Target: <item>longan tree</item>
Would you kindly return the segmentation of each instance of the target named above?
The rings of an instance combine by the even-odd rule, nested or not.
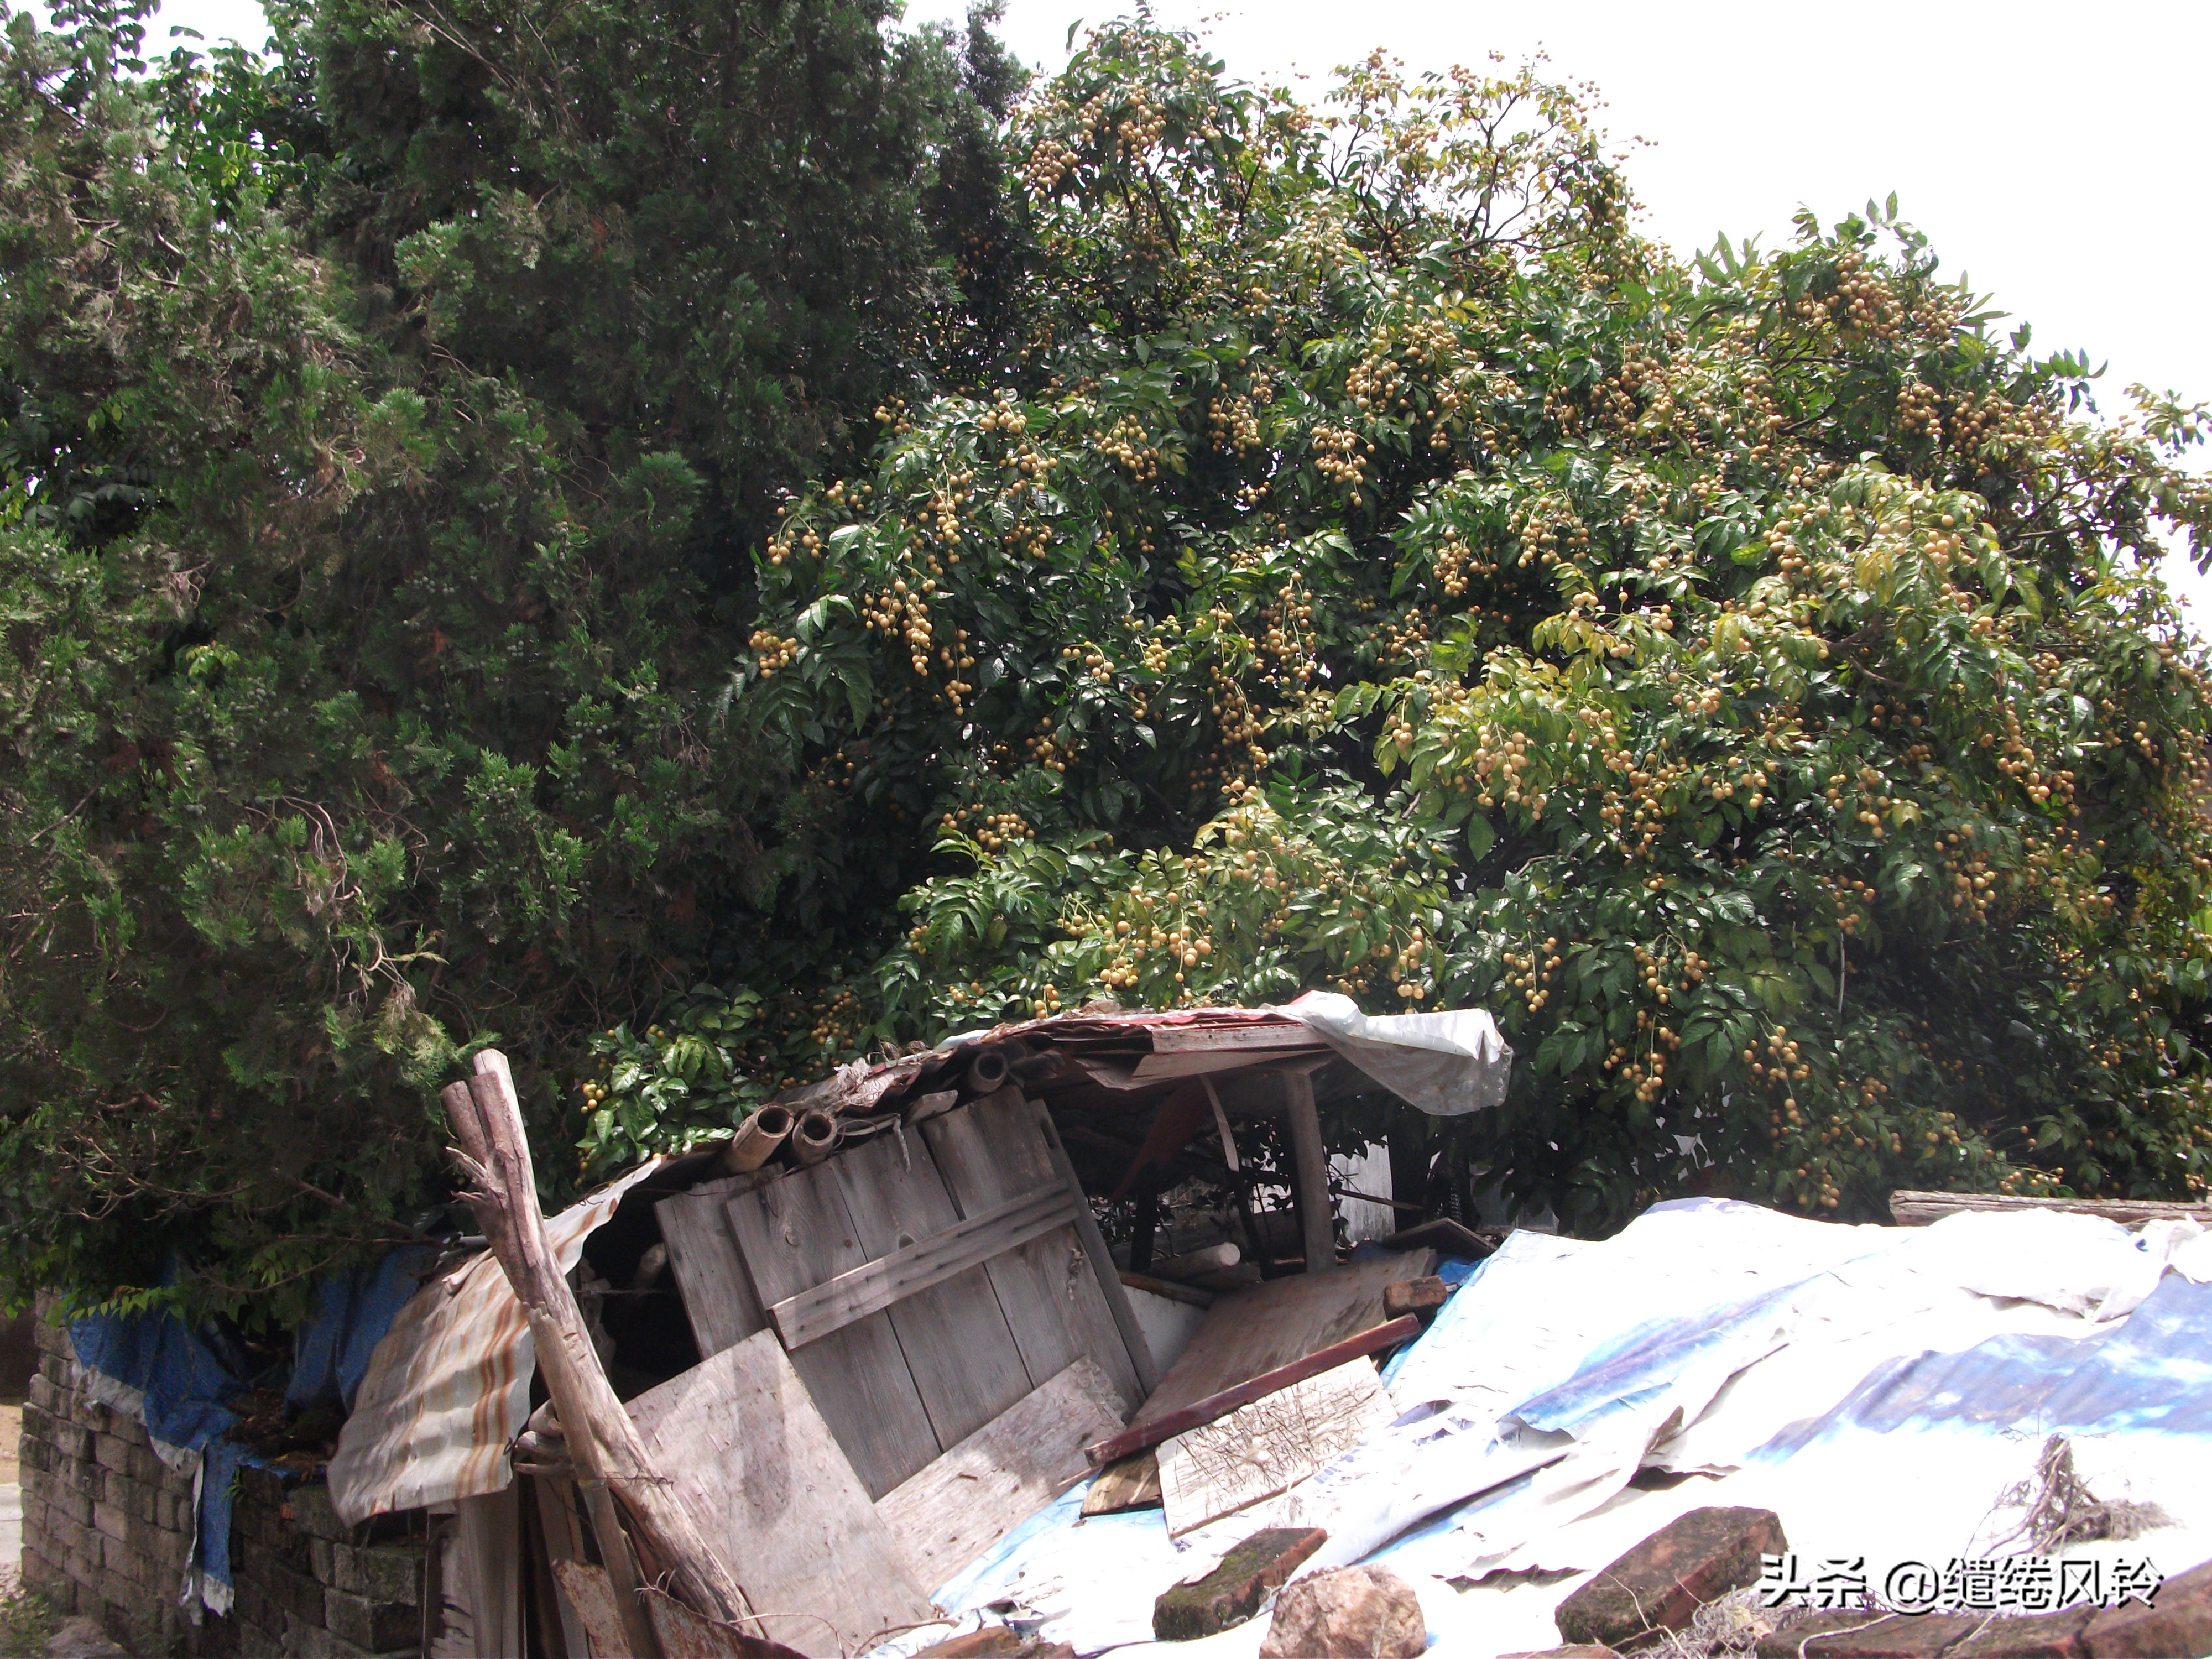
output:
[[[1629,188],[1574,92],[1526,73],[1404,76],[1378,58],[1351,71],[1318,111],[1231,83],[1186,37],[1104,28],[1018,112],[1011,134],[1030,234],[1019,341],[994,371],[884,408],[871,464],[790,498],[762,556],[763,614],[726,693],[729,726],[784,756],[797,778],[789,853],[912,869],[919,820],[936,863],[902,898],[904,936],[815,986],[750,981],[603,1037],[588,1139],[609,1159],[669,1139],[870,1045],[1114,999],[1133,1006],[1275,1001],[1326,987],[1379,1011],[1476,1004],[1493,1010],[1520,1057],[1505,1109],[1459,1126],[1462,1156],[1579,1225],[1607,1224],[1658,1195],[1722,1190],[1840,1216],[1875,1215],[1893,1185],[2184,1195],[2210,1173],[2204,664],[2150,570],[2166,533],[2212,554],[2212,497],[2176,460],[2204,414],[2143,395],[2124,422],[2094,419],[2085,363],[2004,333],[1888,204],[1770,252],[1727,244],[1686,262],[1634,234]]]

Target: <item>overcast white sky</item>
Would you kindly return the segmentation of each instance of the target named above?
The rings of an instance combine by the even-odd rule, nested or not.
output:
[[[1235,75],[1269,82],[1316,76],[1380,45],[1415,70],[1546,52],[1557,75],[1597,83],[1614,138],[1646,140],[1628,163],[1650,232],[1680,249],[1709,245],[1720,232],[1782,242],[1801,204],[1831,220],[1893,190],[1951,269],[2033,327],[2038,349],[2079,348],[2109,365],[2100,402],[2117,411],[2131,380],[2212,399],[2212,329],[2206,321],[2212,236],[2201,170],[2203,85],[2212,69],[2212,4],[2132,0],[2062,7],[2049,1],[1862,0],[1846,8],[1773,0],[1584,0],[1565,4],[1516,0],[1154,0],[1159,21],[1201,28]],[[1070,24],[1113,15],[1121,7],[1060,0],[1010,0],[1001,31],[1024,60],[1048,70],[1064,61]],[[264,29],[254,0],[169,0],[161,19],[257,42]],[[2212,586],[2173,561],[2201,630],[2212,634]],[[960,15],[963,4],[911,0],[908,21]]]

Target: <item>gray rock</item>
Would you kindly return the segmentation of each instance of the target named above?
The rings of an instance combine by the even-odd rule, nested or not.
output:
[[[129,1659],[125,1650],[108,1638],[98,1624],[88,1617],[76,1617],[64,1621],[46,1643],[45,1651],[47,1659]]]
[[[1425,1621],[1412,1584],[1389,1569],[1377,1566],[1353,1566],[1315,1573],[1291,1583],[1278,1597],[1267,1633],[1260,1649],[1260,1659],[1418,1659],[1427,1645]]]

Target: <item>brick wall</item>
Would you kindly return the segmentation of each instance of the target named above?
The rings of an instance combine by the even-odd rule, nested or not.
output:
[[[420,1647],[424,1553],[420,1516],[383,1517],[355,1529],[341,1524],[321,1484],[295,1485],[270,1470],[243,1470],[235,1499],[231,1551],[234,1598],[229,1615],[192,1623],[178,1603],[192,1529],[191,1479],[161,1462],[137,1419],[95,1402],[76,1382],[65,1333],[42,1316],[38,1326],[40,1364],[24,1409],[21,1453],[25,1580],[65,1613],[89,1616],[141,1659],[353,1659],[412,1654]]]

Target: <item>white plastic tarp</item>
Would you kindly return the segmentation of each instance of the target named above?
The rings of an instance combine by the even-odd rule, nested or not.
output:
[[[1497,1107],[1504,1098],[1513,1054],[1487,1012],[1471,1008],[1372,1017],[1364,1014],[1348,997],[1331,993],[1308,993],[1277,1012],[1298,1018],[1355,1066],[1401,1099],[1433,1116],[1454,1116]]]
[[[1209,1570],[1229,1547],[1263,1525],[1320,1525],[1331,1535],[1315,1565],[1382,1559],[1415,1582],[1440,1656],[1475,1659],[1556,1644],[1551,1611],[1589,1574],[1682,1511],[1709,1504],[1775,1509],[1795,1548],[1810,1557],[1863,1557],[1877,1578],[1893,1560],[2004,1553],[1999,1494],[2029,1474],[2047,1435],[2071,1437],[2078,1468],[2101,1497],[2158,1503],[2173,1522],[2129,1544],[2080,1546],[2068,1553],[2148,1555],[2171,1574],[2212,1556],[2212,1237],[2189,1222],[2130,1231],[2094,1218],[2035,1212],[1959,1215],[1923,1229],[1838,1226],[1722,1200],[1659,1205],[1611,1240],[1591,1243],[1517,1232],[1484,1264],[1384,1378],[1401,1416],[1393,1425],[1284,1495],[1171,1540],[1157,1510],[1081,1520],[1079,1487],[939,1592],[939,1605],[964,1618],[1004,1619],[1088,1653],[1150,1645],[1149,1610],[1159,1590]],[[1174,1652],[1181,1659],[1250,1659],[1266,1631],[1265,1617]],[[1629,1485],[1645,1468],[1688,1474],[1664,1491]]]

